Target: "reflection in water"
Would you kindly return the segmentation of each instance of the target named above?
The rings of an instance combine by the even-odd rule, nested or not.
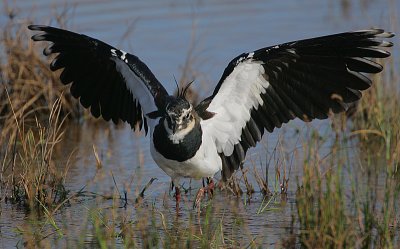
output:
[[[294,1],[206,1],[153,1],[149,2],[127,1],[78,1],[68,2],[68,24],[71,29],[88,34],[136,54],[148,65],[170,92],[174,90],[173,76],[179,76],[185,64],[186,56],[194,38],[193,59],[191,65],[200,95],[206,96],[212,91],[224,68],[233,57],[243,52],[283,42],[332,33],[375,26],[390,27],[391,21],[382,17],[389,16],[390,5],[384,1],[361,1],[363,9],[358,7],[359,3],[347,1],[312,1],[304,2]],[[197,230],[201,227],[197,222],[196,213],[191,210],[195,190],[183,196],[184,209],[178,218],[174,213],[174,199],[169,192],[169,178],[154,164],[149,152],[149,140],[142,135],[133,133],[128,126],[115,126],[100,122],[67,123],[65,138],[56,151],[60,160],[59,165],[63,168],[72,152],[66,188],[76,191],[84,187],[86,191],[109,195],[126,191],[130,204],[128,210],[120,209],[136,220],[141,213],[133,207],[133,202],[138,193],[151,178],[158,178],[145,193],[145,206],[153,206],[166,213],[167,224],[173,224],[169,229],[170,234],[178,234],[188,228],[188,223],[197,224]],[[268,173],[270,188],[276,188],[275,170],[284,164],[278,161],[275,148],[286,148],[281,153],[287,155],[286,169],[290,178],[287,202],[278,201],[272,203],[267,212],[257,214],[259,207],[263,205],[263,195],[256,193],[247,205],[244,199],[223,192],[217,194],[212,202],[212,217],[222,222],[224,237],[238,242],[242,246],[248,244],[250,237],[267,246],[275,246],[286,237],[291,226],[296,186],[296,177],[301,176],[302,154],[298,149],[305,140],[297,131],[309,138],[312,126],[317,128],[323,136],[330,137],[331,129],[328,122],[314,122],[311,126],[295,121],[271,134],[266,135],[258,147],[248,152],[245,168],[252,170],[255,165],[261,172],[269,162]],[[109,208],[114,202],[85,198],[81,202],[71,204],[72,208],[65,208],[55,217],[62,225],[65,221],[78,228],[69,237],[78,239],[83,217],[88,217],[90,208]],[[49,23],[54,13],[59,13],[64,9],[65,1],[42,1],[18,2],[19,18],[33,17],[36,23]],[[13,231],[16,226],[22,226],[26,218],[24,212],[20,212],[9,205],[3,205],[0,214],[1,239],[0,246],[6,248],[16,244],[19,239]],[[329,153],[333,139],[324,142],[320,152],[324,157]],[[92,148],[95,147],[103,165],[98,169]],[[194,189],[202,183],[194,181],[190,184]],[[258,191],[257,183],[251,179],[254,188]],[[184,187],[189,188],[189,181],[185,181]],[[87,243],[93,243],[87,235]]]

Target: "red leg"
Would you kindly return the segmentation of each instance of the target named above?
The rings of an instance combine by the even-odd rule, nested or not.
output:
[[[208,186],[207,184],[208,193],[212,196],[213,196],[215,185],[212,178],[208,178]]]
[[[178,211],[179,207],[179,203],[181,200],[181,191],[178,186],[175,186],[175,195],[176,207],[176,211]]]

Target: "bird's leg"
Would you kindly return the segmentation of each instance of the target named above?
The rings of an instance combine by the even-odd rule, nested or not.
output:
[[[181,195],[180,190],[178,186],[175,186],[175,192],[176,208],[177,213],[179,210],[179,205],[181,197]]]
[[[175,198],[177,203],[179,203],[181,198],[181,192],[178,186],[175,186]]]
[[[212,178],[210,177],[208,177],[207,180],[207,190],[208,190],[207,192],[211,195],[209,196],[213,196],[214,190],[215,185]]]
[[[175,196],[176,204],[176,211],[180,210],[179,209],[179,203],[181,199],[181,192],[178,184],[176,182],[175,184],[173,180],[171,182],[171,192],[174,188],[175,189],[174,198]]]
[[[174,189],[174,185],[175,186],[173,181],[171,181],[171,186],[169,194],[172,193],[170,192]]]
[[[203,187],[198,190],[195,201],[193,205],[193,208],[200,206],[200,203],[203,198],[205,193],[208,193],[211,198],[213,195],[215,185],[212,178],[210,177],[208,177],[207,180],[207,186],[204,186],[204,178],[203,181]]]

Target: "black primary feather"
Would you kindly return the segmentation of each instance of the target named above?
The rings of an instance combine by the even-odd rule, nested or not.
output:
[[[229,155],[220,154],[223,162],[223,179],[228,179],[234,171],[240,167],[242,163],[237,155],[245,154],[248,148],[254,146],[261,138],[264,129],[271,133],[275,127],[281,127],[285,123],[297,117],[305,121],[310,121],[314,119],[326,119],[330,113],[337,113],[347,110],[349,104],[360,99],[362,95],[361,91],[368,89],[373,84],[367,75],[381,72],[383,68],[380,64],[370,59],[389,57],[390,53],[380,48],[391,47],[392,43],[381,39],[390,38],[395,34],[379,29],[371,29],[337,34],[286,43],[257,50],[252,53],[245,53],[238,56],[229,63],[223,74],[212,95],[201,102],[196,108],[201,112],[207,112],[207,108],[217,94],[223,84],[229,84],[226,80],[239,63],[253,61],[261,64],[265,72],[264,78],[270,84],[260,96],[264,103],[256,109],[250,110],[251,116],[242,130],[242,134],[239,144],[235,146],[233,154]]]
[[[165,104],[165,99],[169,95],[147,66],[135,56],[117,49],[103,42],[85,35],[53,27],[38,25],[31,25],[27,27],[31,30],[42,32],[32,36],[33,41],[45,41],[52,42],[48,47],[44,49],[43,54],[47,56],[54,53],[59,55],[51,62],[50,67],[53,71],[63,69],[60,79],[63,84],[71,84],[71,93],[75,98],[79,98],[82,105],[86,108],[90,107],[92,115],[99,118],[100,114],[105,120],[113,120],[114,124],[120,120],[128,122],[134,130],[137,127],[147,129],[147,124],[144,120],[143,110],[131,89],[127,85],[138,80],[145,86],[154,100],[154,102],[158,109],[163,109]]]

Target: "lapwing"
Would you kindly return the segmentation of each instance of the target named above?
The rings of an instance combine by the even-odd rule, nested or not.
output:
[[[144,129],[146,135],[149,134],[151,155],[159,167],[170,177],[175,188],[176,204],[180,200],[179,179],[184,178],[212,178],[216,173],[221,171],[223,180],[228,180],[234,171],[242,166],[248,149],[255,146],[261,139],[265,131],[270,132],[295,118],[308,122],[314,119],[325,119],[332,113],[339,113],[345,111],[349,105],[362,97],[362,91],[368,89],[372,83],[368,76],[382,71],[384,67],[371,59],[389,57],[390,53],[383,48],[394,45],[384,39],[394,37],[393,33],[378,29],[370,29],[336,34],[286,43],[267,47],[251,52],[241,54],[232,60],[225,69],[212,94],[195,106],[186,99],[185,94],[187,88],[180,91],[176,96],[170,95],[146,65],[136,56],[85,35],[49,26],[29,25],[28,29],[41,32],[32,36],[33,41],[47,41],[52,43],[43,52],[45,56],[58,54],[50,64],[50,70],[64,69],[59,78],[64,85],[71,84],[70,92],[85,108],[89,108],[92,115],[118,124],[119,120],[129,123],[133,129]],[[212,190],[213,182],[208,186],[203,186],[202,191]]]

